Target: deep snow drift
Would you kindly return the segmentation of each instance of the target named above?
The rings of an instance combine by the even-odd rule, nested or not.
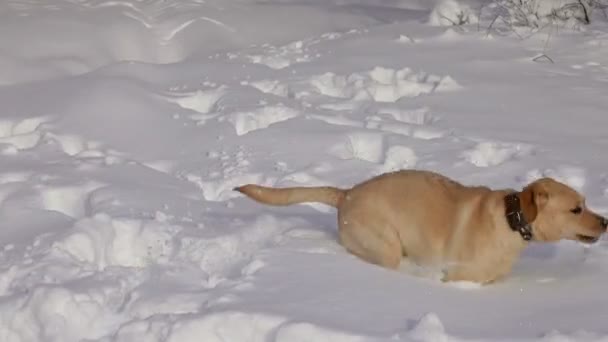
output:
[[[409,266],[394,273],[359,261],[336,244],[335,212],[317,204],[270,209],[234,194],[232,187],[249,182],[280,186],[329,184],[346,187],[382,172],[405,168],[434,169],[467,184],[517,187],[544,175],[556,177],[585,192],[589,207],[608,214],[608,176],[604,156],[607,149],[608,25],[604,19],[574,30],[553,26],[526,36],[486,22],[472,15],[469,26],[453,27],[442,19],[458,6],[473,10],[477,2],[378,1],[376,6],[364,1],[122,1],[10,1],[0,4],[0,324],[0,341],[152,341],[156,342],[221,341],[606,341],[608,337],[608,239],[587,247],[573,242],[529,246],[508,279],[495,285],[441,284],[430,271]]]

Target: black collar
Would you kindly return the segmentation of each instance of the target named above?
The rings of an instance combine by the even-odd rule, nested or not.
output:
[[[527,222],[522,211],[519,198],[516,193],[511,193],[504,198],[505,202],[505,215],[508,223],[511,229],[520,233],[520,234],[525,241],[530,241],[532,238],[532,229],[531,225]]]

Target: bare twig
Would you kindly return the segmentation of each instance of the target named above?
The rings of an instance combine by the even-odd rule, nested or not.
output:
[[[499,19],[515,34],[520,40],[524,40],[524,38],[513,28],[511,24],[506,21],[503,17],[499,17],[498,19]]]
[[[608,7],[608,5],[604,4],[599,1],[597,1],[597,5],[596,5],[602,12],[606,20],[608,20],[608,14],[606,10]]]
[[[532,59],[535,62],[537,62],[542,59],[548,60],[550,63],[554,64],[554,61],[547,55],[543,53],[543,54],[540,55]]]
[[[554,26],[550,26],[550,30],[548,35],[547,36],[547,40],[546,38],[545,45],[543,47],[543,54],[547,55],[546,54],[548,47],[550,39],[552,35],[553,29]]]
[[[464,29],[461,27],[462,23],[460,24],[455,23],[453,20],[443,15],[441,15],[441,17],[452,23],[454,27],[455,27],[461,31],[462,32],[464,32]]]
[[[588,24],[590,23],[590,19],[588,5],[584,0],[578,0],[578,2],[582,8],[583,10],[584,15],[585,23]]]
[[[487,29],[486,36],[487,37],[488,37],[493,26],[495,22],[496,22],[500,15],[498,13],[494,18],[490,24]]]
[[[478,14],[477,27],[477,31],[480,31],[480,28],[482,16],[482,12],[483,10],[491,0],[484,0],[479,7]],[[495,18],[494,20],[496,20]]]

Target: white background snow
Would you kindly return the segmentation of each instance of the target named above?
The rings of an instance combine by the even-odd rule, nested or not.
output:
[[[280,186],[326,184],[347,187],[379,173],[402,168],[434,169],[464,183],[516,188],[547,174],[584,191],[589,206],[608,215],[608,132],[608,23],[601,15],[590,25],[573,29],[553,26],[526,36],[480,21],[474,2],[434,1],[208,0],[4,0],[0,6],[0,342],[62,341],[148,342],[231,341],[608,341],[608,239],[588,247],[572,242],[529,246],[508,279],[488,287],[439,283],[429,271],[410,267],[395,273],[362,262],[344,251],[336,242],[335,211],[322,206],[265,207],[237,195],[231,188],[249,182]],[[456,27],[442,19],[464,7],[471,16],[468,26]]]

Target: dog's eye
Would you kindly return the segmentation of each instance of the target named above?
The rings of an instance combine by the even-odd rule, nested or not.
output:
[[[582,211],[582,207],[578,206],[570,210],[573,214],[580,214]]]

